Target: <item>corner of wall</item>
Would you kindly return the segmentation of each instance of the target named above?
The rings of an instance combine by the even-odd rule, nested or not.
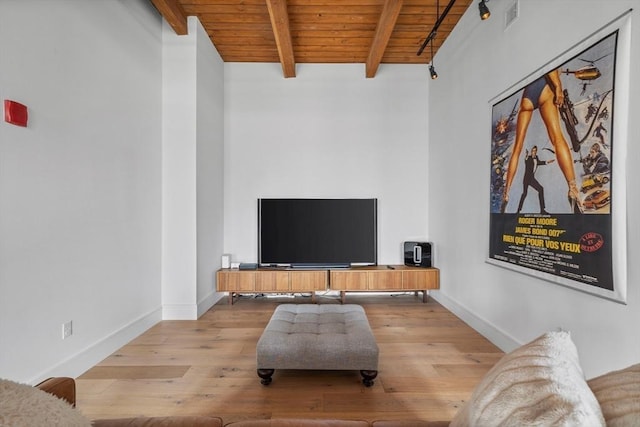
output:
[[[494,325],[483,319],[448,297],[440,291],[433,291],[431,295],[438,302],[490,341],[504,352],[508,352],[522,345],[512,337],[507,334]]]
[[[211,292],[199,301],[197,309],[197,315],[199,319],[202,315],[210,309],[219,301],[224,297],[224,293],[220,292]]]

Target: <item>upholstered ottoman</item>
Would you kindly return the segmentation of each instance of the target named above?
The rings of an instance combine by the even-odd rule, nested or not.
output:
[[[271,384],[274,369],[329,370],[359,370],[363,378],[363,385],[370,387],[377,375],[379,351],[364,310],[361,306],[353,304],[336,305],[330,304],[281,304],[275,311],[257,344],[257,372],[263,385]]]

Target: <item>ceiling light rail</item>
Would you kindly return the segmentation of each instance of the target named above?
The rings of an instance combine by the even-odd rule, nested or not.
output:
[[[428,36],[425,40],[420,48],[417,53],[417,56],[420,56],[426,47],[432,40],[436,35],[439,27],[449,12],[456,0],[450,0],[450,1],[444,10],[435,23],[431,31]]]
[[[421,55],[426,47],[426,46],[430,44],[431,50],[431,55],[429,69],[430,75],[432,79],[437,79],[438,75],[435,70],[434,64],[433,41],[437,34],[437,30],[451,9],[455,2],[455,0],[450,0],[443,12],[437,19],[429,34],[417,52],[417,56]],[[491,0],[479,0],[478,6],[481,19],[485,20],[489,18],[491,14],[485,3]],[[439,3],[437,9],[439,14]]]

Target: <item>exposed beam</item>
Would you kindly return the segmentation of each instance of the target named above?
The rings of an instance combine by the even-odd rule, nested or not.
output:
[[[291,33],[289,25],[289,19],[286,0],[266,0],[274,35],[285,79],[296,76],[295,67],[295,61],[292,42]]]
[[[164,18],[171,26],[177,35],[187,35],[188,33],[187,17],[182,7],[177,0],[151,0],[153,4]]]
[[[366,78],[374,78],[381,61],[402,7],[403,0],[386,0],[378,23],[373,41],[370,48],[366,63]]]

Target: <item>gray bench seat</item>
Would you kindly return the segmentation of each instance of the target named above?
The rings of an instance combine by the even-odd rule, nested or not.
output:
[[[275,369],[328,370],[359,370],[363,378],[363,383],[367,386],[373,385],[373,380],[377,375],[379,351],[364,310],[361,306],[353,304],[336,305],[330,304],[281,304],[275,311],[257,344],[257,371],[263,385],[268,385]]]

